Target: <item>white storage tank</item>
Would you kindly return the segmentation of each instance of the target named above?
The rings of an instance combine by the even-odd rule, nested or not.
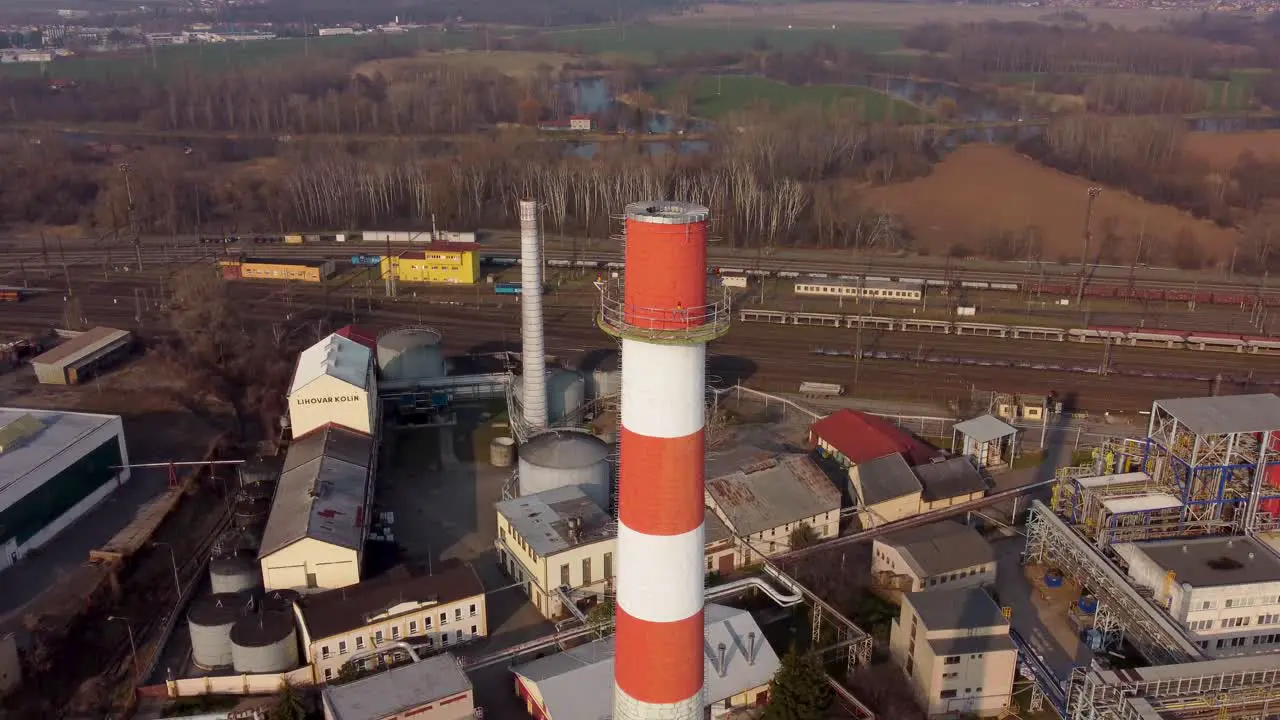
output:
[[[552,430],[533,437],[519,448],[518,471],[519,493],[523,496],[576,484],[603,509],[609,508],[610,480],[609,446],[594,435],[570,430]]]
[[[514,440],[509,437],[503,436],[492,439],[490,446],[490,456],[491,464],[496,467],[509,467],[514,464],[516,448]]]
[[[567,416],[580,409],[585,404],[585,381],[581,374],[572,370],[556,369],[550,373],[547,382],[548,406],[548,421],[553,425],[561,421]]]
[[[293,614],[274,610],[261,609],[240,618],[230,630],[231,650],[234,670],[239,673],[278,673],[295,669],[299,664],[299,655]]]
[[[441,377],[446,374],[446,368],[441,333],[433,328],[422,326],[412,326],[392,330],[380,335],[377,341],[377,357],[380,374],[383,380],[392,381],[427,379]]]
[[[271,510],[272,502],[269,498],[242,498],[235,505],[233,521],[236,526],[242,528],[250,528],[265,525]]]
[[[212,590],[214,594],[235,593],[261,588],[263,584],[259,564],[255,559],[253,553],[243,550],[238,552],[213,556],[210,561],[210,575]]]
[[[188,612],[188,624],[191,642],[193,662],[199,667],[207,670],[231,667],[233,663],[231,633],[236,622],[242,616],[249,601],[247,597],[233,593],[223,593],[206,596],[194,602]]]
[[[620,354],[615,350],[603,351],[599,350],[591,353],[583,363],[582,369],[587,381],[587,393],[593,399],[619,395],[621,390]]]

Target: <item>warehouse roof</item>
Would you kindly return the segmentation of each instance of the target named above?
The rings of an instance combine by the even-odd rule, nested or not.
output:
[[[985,590],[976,588],[918,591],[905,596],[919,617],[929,632],[962,629],[971,629],[1002,626],[1010,624],[1003,615],[1000,608]]]
[[[335,720],[367,720],[395,716],[402,712],[439,700],[447,700],[471,690],[472,685],[453,654],[445,653],[367,676],[351,682],[325,685],[323,691],[324,701]]]
[[[616,523],[575,484],[499,502],[495,506],[498,512],[538,555],[547,556],[581,545],[613,537],[616,533]],[[581,523],[576,535],[570,528],[569,518],[577,518]]]
[[[322,259],[290,258],[273,258],[258,256],[248,256],[239,258],[242,263],[271,265],[294,266],[315,267],[320,268],[324,267],[332,261]]]
[[[812,459],[805,455],[785,455],[771,458],[729,474],[706,481],[706,493],[727,521],[728,525],[742,535],[750,535],[839,509],[841,504],[840,492]]]
[[[0,409],[0,508],[9,507],[32,488],[14,486],[17,481],[60,457],[69,446],[111,422],[120,420],[117,416],[82,413],[44,411],[10,407]]]
[[[65,367],[73,365],[88,356],[110,347],[128,342],[132,336],[129,331],[98,326],[81,333],[65,341],[48,351],[30,360],[33,364]]]
[[[865,506],[875,505],[896,498],[923,491],[919,480],[901,454],[895,452],[857,465],[858,491],[861,503]]]
[[[422,602],[444,604],[484,594],[484,587],[473,566],[457,561],[434,565],[432,573],[424,572],[422,568],[398,566],[378,577],[351,586],[326,591],[303,597],[298,603],[312,639],[330,637],[363,627],[402,603],[412,603],[415,610]]]
[[[1280,559],[1259,541],[1250,537],[1232,536],[1118,544],[1115,551],[1123,557],[1128,547],[1144,555],[1164,570],[1173,572],[1177,581],[1198,588],[1269,582],[1280,582]]]
[[[1205,397],[1159,400],[1155,403],[1193,432],[1203,435],[1256,432],[1280,429],[1280,397],[1268,393],[1263,394]]]
[[[1017,650],[1012,639],[1008,634],[997,634],[995,635],[982,635],[958,638],[930,639],[928,643],[935,656],[943,657],[947,656]]]
[[[372,438],[336,427],[326,426],[305,436],[290,446],[260,547],[259,557],[264,557],[307,537],[356,551],[361,547],[366,521],[364,514],[371,483]],[[364,452],[358,452],[359,442],[364,442]],[[319,443],[313,436],[321,436]]]
[[[943,460],[937,460],[912,467],[912,471],[917,477],[923,489],[922,496],[924,500],[931,502],[986,491],[988,487],[986,480],[967,456],[957,456]]]
[[[372,351],[362,344],[333,333],[300,353],[289,393],[294,393],[322,376],[327,375],[367,391],[372,387]]]
[[[536,685],[548,717],[558,720],[596,720],[610,715],[613,694],[614,638],[610,637],[513,667],[513,671],[521,681]],[[709,602],[704,609],[705,626],[703,652],[705,682],[703,700],[708,706],[769,683],[780,666],[778,657],[749,612]],[[722,642],[725,646],[725,666],[721,672],[718,649]],[[755,638],[753,649],[751,635]]]
[[[421,248],[404,252],[398,255],[404,259],[423,259],[426,252],[441,252],[462,253],[467,252],[474,253],[479,251],[479,245],[475,243],[465,242],[432,242]]]
[[[881,417],[843,408],[815,422],[810,428],[811,434],[822,439],[833,447],[852,463],[856,464],[880,458],[891,453],[903,453],[911,465],[922,463],[937,454],[937,450]]]
[[[704,519],[704,543],[708,545],[728,540],[732,538],[731,532],[721,519],[712,512],[706,512]]]
[[[954,429],[980,443],[991,442],[995,440],[1015,434],[1018,429],[989,414],[987,414],[955,424]]]
[[[922,578],[943,574],[995,561],[994,553],[989,543],[974,529],[961,523],[953,521],[941,521],[888,534],[877,541],[897,549],[916,574]]]

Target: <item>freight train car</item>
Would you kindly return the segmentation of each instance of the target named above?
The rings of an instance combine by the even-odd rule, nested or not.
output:
[[[240,264],[242,278],[248,280],[288,280],[318,283],[332,276],[334,272],[334,264],[332,260],[288,259],[276,259],[257,257],[244,257]]]
[[[0,302],[19,302],[23,300],[25,296],[22,290],[18,289],[0,289]]]
[[[520,295],[522,291],[522,284],[518,282],[495,283],[495,293],[499,295]]]

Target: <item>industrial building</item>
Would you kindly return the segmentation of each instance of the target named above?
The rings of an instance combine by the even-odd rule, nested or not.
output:
[[[239,264],[239,276],[244,279],[253,280],[281,280],[320,283],[332,276],[336,270],[333,260],[317,260],[297,258],[283,259],[275,259],[260,257],[243,257]],[[224,278],[228,271],[224,265]]]
[[[697,717],[707,715],[714,720],[727,716],[732,711],[762,705],[767,702],[769,684],[780,665],[780,660],[749,612],[716,604],[706,604],[699,636],[705,638],[694,658],[702,665],[705,682]],[[610,715],[617,648],[615,638],[607,638],[513,667],[517,692],[524,701],[529,715],[539,720],[596,720]]]
[[[1012,693],[1018,660],[1016,647],[1010,636],[1009,621],[991,597],[981,589],[968,588],[911,593],[904,597],[899,616],[891,626],[890,652],[913,684],[917,699],[931,716],[960,714],[997,715],[1004,709]]]
[[[995,555],[991,545],[974,529],[961,523],[947,520],[903,530],[878,537],[873,540],[871,571],[878,584],[907,592],[943,589],[963,589],[994,584],[996,577]]]
[[[767,458],[728,474],[706,481],[706,505],[734,533],[746,540],[754,551],[769,555],[791,550],[791,532],[806,524],[818,540],[839,536],[841,493],[816,463],[806,455],[793,454]]]
[[[355,666],[377,666],[380,649],[389,654],[409,655],[400,643],[406,644],[422,655],[457,646],[488,634],[484,586],[471,565],[455,562],[432,568],[433,572],[400,566],[373,580],[304,597],[295,606],[302,633],[305,658],[312,666],[316,684],[338,678],[344,665],[353,662]]]
[[[564,605],[590,604],[604,593],[614,576],[614,554],[616,547],[616,524],[577,484],[561,487],[496,503],[499,562],[517,582],[527,582],[531,601],[545,616],[550,618],[574,611]]]
[[[29,552],[44,545],[130,479],[129,460],[120,416],[3,408],[0,414],[0,569],[6,569]]]
[[[952,439],[952,447],[958,449],[960,454],[971,459],[974,465],[980,468],[998,468],[1012,463],[1017,451],[1017,429],[992,415],[988,414],[957,423],[953,426]]]
[[[475,284],[480,278],[480,257],[477,246],[472,243],[433,243],[426,249],[408,251],[380,259],[381,278],[386,279],[389,265],[397,281],[408,282],[460,284]]]
[[[340,685],[328,685],[322,690],[321,701],[325,720],[398,720],[411,717],[415,720],[462,720],[477,717],[472,685],[454,655],[445,653],[403,665]]]
[[[290,429],[295,438],[328,424],[335,424],[373,437],[379,434],[380,415],[373,352],[363,344],[334,333],[299,354],[288,395]]]
[[[326,425],[293,440],[288,450],[258,554],[266,590],[292,589],[306,592],[345,587],[360,582],[366,534],[373,499],[372,480],[376,470],[376,445],[370,436],[335,425]]]
[[[102,370],[110,367],[127,355],[133,344],[133,334],[127,331],[104,327],[94,327],[71,338],[31,360],[37,380],[42,384],[73,385],[85,381]]]
[[[1280,646],[1280,558],[1254,537],[1208,537],[1114,544],[1111,549],[1126,562],[1128,575],[1136,585],[1151,591],[1154,601],[1190,632],[1192,639],[1211,657],[1217,657],[1275,652]]]
[[[922,284],[865,278],[853,279],[820,279],[808,278],[795,283],[794,292],[798,295],[820,296],[856,300],[866,299],[875,301],[904,302],[918,303],[922,301],[924,288]]]
[[[878,416],[847,409],[841,409],[813,423],[810,428],[810,441],[823,455],[831,458],[845,468],[892,454],[901,454],[910,466],[927,462],[940,453],[937,449],[918,439],[909,432]]]
[[[859,516],[865,528],[875,527],[905,518],[977,499],[986,494],[988,482],[967,457],[937,458],[933,461],[910,467],[902,454],[895,453],[854,465],[849,470],[850,494],[859,510]]]
[[[726,575],[745,564],[745,554],[729,529],[720,518],[713,514],[706,514],[704,522],[704,532],[706,572]]]

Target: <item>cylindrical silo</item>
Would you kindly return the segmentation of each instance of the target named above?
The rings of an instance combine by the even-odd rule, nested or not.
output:
[[[389,381],[427,379],[441,377],[446,374],[442,335],[438,330],[424,326],[410,326],[389,331],[379,336],[377,343],[377,354],[379,370],[382,378]]]
[[[278,481],[280,474],[279,462],[269,461],[261,457],[255,457],[239,465],[241,486],[258,485],[264,484],[270,486],[274,485]]]
[[[299,656],[294,619],[293,615],[277,611],[264,611],[260,610],[239,618],[230,631],[231,651],[234,670],[239,673],[277,673],[295,669],[299,663]]]
[[[274,495],[276,484],[271,482],[255,482],[255,483],[243,485],[237,495],[238,499],[264,500],[271,501]]]
[[[202,669],[214,669],[230,667],[233,663],[231,634],[237,619],[241,617],[248,601],[247,597],[232,593],[221,593],[203,597],[194,602],[188,612],[188,623],[191,641],[193,662]]]
[[[567,430],[552,430],[533,437],[519,448],[518,477],[520,495],[524,496],[571,485],[581,486],[585,494],[603,509],[609,508],[610,472],[608,445],[591,434]]]
[[[619,395],[621,388],[620,354],[614,349],[606,351],[595,351],[583,364],[581,368],[587,383],[587,393],[590,398],[595,399]]]
[[[556,369],[550,375],[547,380],[548,408],[549,421],[553,424],[560,422],[567,416],[580,409],[585,404],[585,382],[581,374],[572,370]]]
[[[278,611],[292,613],[293,611],[292,604],[301,598],[301,594],[297,591],[286,589],[279,589],[268,592],[263,596],[261,601],[263,609],[267,611]]]
[[[210,575],[212,590],[215,594],[222,593],[237,593],[262,587],[262,579],[259,565],[251,552],[240,551],[235,553],[213,556],[210,561]]]
[[[269,515],[272,503],[269,499],[243,499],[236,503],[234,513],[234,522],[237,527],[247,528],[264,525]]]
[[[490,456],[491,464],[496,467],[509,467],[514,463],[516,450],[514,441],[511,437],[502,436],[493,439],[490,444]]]

